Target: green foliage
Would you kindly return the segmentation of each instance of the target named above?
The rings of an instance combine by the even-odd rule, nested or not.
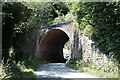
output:
[[[68,11],[68,9],[64,3],[60,2],[33,2],[29,3],[22,3],[24,4],[30,9],[34,10],[33,11],[31,18],[29,19],[29,23],[27,23],[27,26],[33,29],[30,30],[32,30],[36,28],[41,28],[39,27],[44,26],[52,24],[55,18],[57,18],[59,16],[66,15]]]
[[[86,25],[81,33],[82,33],[86,36],[90,38],[92,36],[93,32],[93,27],[90,25]]]
[[[113,2],[97,3],[98,2],[92,3],[87,3],[75,2],[77,3],[73,3],[71,7],[72,7],[71,11],[74,15],[76,17],[76,21],[77,21],[79,25],[78,28],[80,31],[81,32],[88,36],[90,38],[94,41],[95,41],[96,45],[97,45],[103,48],[107,51],[108,51],[109,55],[113,57],[119,61],[120,57],[119,52],[120,40],[119,36],[120,36],[119,28],[120,20],[119,22],[120,18],[120,2],[116,3],[117,2]]]
[[[75,65],[75,61],[70,61],[65,65],[73,69],[77,70],[77,67]]]
[[[19,69],[17,65],[20,63],[17,63],[14,61],[10,59],[6,61],[8,62],[6,63],[5,65],[4,60],[1,65],[2,65],[2,72],[1,77],[2,79],[9,78],[21,78],[22,76],[21,75],[22,73],[20,69]]]
[[[55,11],[57,14],[57,16],[56,17],[64,15],[66,15],[69,11],[68,7],[66,6],[67,5],[62,2],[54,2],[53,5],[55,9]]]
[[[6,19],[9,19],[11,21],[8,23],[13,22],[10,24],[17,24],[21,22],[22,21],[26,21],[26,20],[29,16],[29,14],[30,10],[26,8],[28,7],[26,7],[22,4],[18,2],[19,3],[12,2],[14,3],[5,2],[7,3],[3,3],[2,5],[3,9],[2,7],[3,17],[3,19],[2,17],[3,21],[3,27],[6,23],[5,22],[9,21]]]
[[[25,40],[25,38],[24,36],[28,33],[35,31],[37,29],[42,28],[40,27],[45,26],[53,23],[54,19],[59,16],[66,15],[68,11],[68,9],[64,3],[60,2],[61,3],[57,2],[30,2],[32,3],[27,2],[29,3],[23,2],[24,3],[20,2],[15,2],[9,3],[11,2],[5,2],[7,3],[2,3],[2,8],[3,6],[2,13],[3,11],[2,18],[2,24],[3,26],[2,30],[3,38],[2,36],[3,42],[2,50],[3,56],[5,59],[6,62],[7,58],[9,58],[9,54],[8,52],[11,47],[11,46],[16,49],[14,50],[17,51],[19,50],[17,48],[20,43]],[[17,55],[19,54],[15,55],[16,57],[20,55]]]
[[[34,28],[38,27],[36,28],[40,28],[40,26],[44,26],[50,24],[53,20],[55,16],[54,15],[54,11],[55,13],[53,5],[50,3],[46,3],[42,2],[38,3],[40,2],[32,2],[30,3],[24,3],[30,10],[31,8],[33,12],[32,15],[29,20],[29,23],[25,24],[26,25],[30,28],[34,29]]]
[[[2,64],[3,68],[2,72],[3,70],[2,76],[1,74],[2,78],[26,78],[27,75],[28,76],[35,77],[33,73],[36,68],[38,65],[39,64],[45,63],[44,61],[36,59],[33,57],[28,53],[23,53],[20,51],[18,46],[23,42],[26,41],[26,35],[29,33],[33,32],[37,29],[41,28],[42,27],[53,23],[55,18],[59,17],[57,16],[62,16],[66,15],[69,10],[64,3],[60,2],[23,2],[5,2],[0,4],[2,4],[2,35],[3,43],[2,41],[3,47],[2,45],[2,50],[3,56],[2,54],[2,59],[4,59]],[[0,15],[1,17],[1,13]],[[30,77],[27,77],[28,78]]]
[[[46,61],[40,60],[35,58],[31,56],[27,56],[30,54],[25,54],[24,52],[24,58],[22,58],[22,60],[18,62],[16,62],[16,61],[12,59],[8,59],[6,63],[4,63],[4,59],[0,65],[0,68],[2,68],[1,71],[2,69],[2,73],[0,73],[1,79],[6,79],[7,78],[11,79],[20,78],[35,78],[35,76],[34,72],[35,72],[37,67],[44,63],[46,63]]]
[[[90,62],[86,62],[82,60],[79,61],[71,60],[65,65],[73,69],[78,70],[81,72],[83,72],[95,75],[100,78],[118,78],[118,64],[113,63],[115,62],[110,62],[103,64],[96,65]]]
[[[9,53],[8,55],[9,48],[12,48],[10,47],[16,44],[16,43],[15,39],[18,35],[15,33],[19,31],[14,29],[16,28],[20,28],[16,26],[22,22],[27,21],[27,19],[30,15],[30,11],[32,11],[26,7],[22,4],[18,2],[16,3],[12,2],[14,3],[5,2],[7,3],[2,3],[2,12],[3,12],[2,16],[3,14],[2,19],[2,40],[3,38],[2,43],[3,44],[2,49],[3,56],[6,62],[7,58],[9,58]]]
[[[70,42],[67,42],[64,46],[64,48],[69,50],[70,48]]]
[[[70,13],[68,13],[68,14],[60,16],[59,15],[56,19],[55,17],[53,24],[57,24],[66,22],[70,22],[74,20],[74,16]]]

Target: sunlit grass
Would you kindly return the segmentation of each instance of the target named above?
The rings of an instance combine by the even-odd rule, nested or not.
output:
[[[105,72],[101,70],[96,70],[88,68],[87,67],[87,71],[86,69],[85,71],[86,67],[82,68],[84,69],[85,73],[88,73],[96,76],[100,78],[118,78],[118,73],[116,72],[117,73],[109,72]]]
[[[44,63],[46,63],[46,61],[41,60],[33,58],[29,58],[31,59],[25,59],[27,60],[20,61],[17,63],[14,61],[10,62],[12,63],[7,63],[3,66],[4,63],[0,64],[0,71],[1,69],[0,74],[0,80],[2,79],[11,78],[9,79],[20,78],[35,78],[36,76],[35,77],[35,72],[38,66],[39,66]]]
[[[22,72],[22,77],[25,78],[35,78],[34,72],[36,72],[31,68],[22,67],[24,66],[22,64],[20,68]]]
[[[99,78],[118,78],[118,70],[117,66],[113,66],[117,68],[113,68],[116,70],[113,71],[109,71],[114,69],[112,69],[106,68],[106,67],[102,69],[99,69],[99,66],[95,66],[95,64],[93,68],[93,64],[91,64],[83,62],[79,62],[79,64],[77,63],[72,62],[68,63],[65,65],[73,69],[78,70],[81,72],[82,72],[94,75],[98,77]],[[107,71],[107,69],[108,69],[108,70]]]
[[[20,68],[23,73],[22,76],[23,74],[23,78],[35,78],[36,77],[35,74],[37,67],[44,63],[45,63],[47,62],[42,60],[36,59],[32,59],[30,63],[29,65],[29,63],[25,66],[26,65],[21,65],[21,67]],[[26,62],[28,62],[27,60]]]

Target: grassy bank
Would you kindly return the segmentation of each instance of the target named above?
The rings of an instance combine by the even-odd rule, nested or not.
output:
[[[22,75],[23,78],[35,78],[35,76],[34,72],[35,72],[37,67],[45,63],[47,63],[47,62],[42,60],[36,59],[35,58],[33,59],[29,62],[30,61],[26,61],[26,64],[23,66],[21,66],[21,71],[23,72]]]
[[[66,66],[67,66],[73,69],[78,70],[82,72],[83,72],[94,75],[100,78],[118,78],[118,66],[114,64],[110,64],[106,65],[107,64],[103,65],[96,65],[92,63],[83,61],[82,60],[80,61],[71,61],[66,64]]]
[[[1,70],[0,75],[1,79],[6,79],[7,78],[11,79],[18,78],[30,78],[28,79],[33,78],[35,78],[35,74],[33,73],[37,70],[35,69],[42,64],[46,63],[46,61],[40,60],[35,58],[29,57],[30,58],[26,58],[25,60],[17,62],[17,63],[13,60],[8,60],[6,64],[3,62],[0,64],[0,68]]]

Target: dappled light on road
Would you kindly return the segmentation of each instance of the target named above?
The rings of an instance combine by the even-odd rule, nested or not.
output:
[[[98,78],[95,76],[84,73],[71,69],[67,67],[66,67],[64,63],[48,63],[50,64],[45,64],[38,68],[36,72],[35,73],[38,79],[39,78]]]

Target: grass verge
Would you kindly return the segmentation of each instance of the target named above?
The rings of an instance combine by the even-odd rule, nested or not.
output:
[[[82,60],[78,61],[74,61],[72,60],[70,61],[65,65],[73,69],[78,70],[82,72],[83,72],[94,75],[100,78],[118,78],[118,66],[114,65],[115,64],[103,65],[96,65],[92,63],[83,61]]]
[[[1,69],[0,75],[1,79],[5,79],[10,78],[8,79],[22,78],[29,78],[29,80],[36,77],[34,73],[36,70],[36,68],[42,64],[47,63],[46,61],[41,60],[34,58],[27,58],[22,61],[17,62],[17,63],[13,60],[8,60],[7,63],[2,62],[0,65],[0,69]]]
[[[33,58],[35,59],[25,61],[24,66],[23,65],[20,67],[22,72],[22,77],[25,78],[35,78],[36,77],[34,73],[35,73],[37,67],[45,63],[48,63],[46,61],[37,59]]]

